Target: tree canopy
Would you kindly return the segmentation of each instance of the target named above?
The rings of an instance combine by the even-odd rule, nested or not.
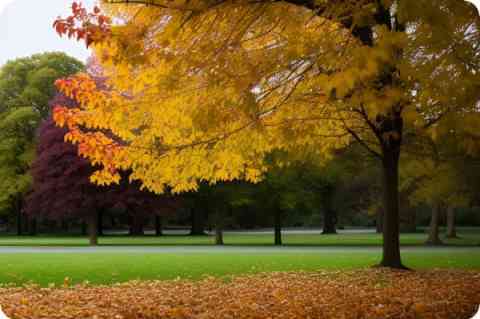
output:
[[[467,3],[446,1],[447,9],[431,5],[425,10],[416,10],[419,1],[403,1],[393,17],[394,23],[364,22],[372,27],[371,36],[375,36],[375,45],[369,46],[361,45],[369,39],[352,37],[342,24],[299,6],[261,1],[253,3],[221,2],[195,1],[180,11],[183,5],[169,9],[159,1],[156,6],[112,6],[108,11],[123,19],[124,23],[111,27],[112,36],[96,45],[97,54],[111,79],[113,90],[106,93],[96,89],[87,77],[80,77],[59,83],[66,93],[76,95],[70,88],[83,87],[80,104],[89,110],[76,117],[78,123],[110,130],[127,143],[121,144],[103,140],[105,144],[82,148],[85,155],[105,164],[105,170],[95,175],[99,183],[115,181],[114,167],[134,167],[133,178],[141,179],[145,186],[160,193],[167,184],[179,191],[194,189],[200,179],[212,181],[240,178],[256,181],[264,170],[263,155],[275,149],[290,149],[309,144],[315,145],[320,153],[325,154],[354,140],[361,142],[374,154],[382,156],[381,148],[400,138],[399,126],[385,117],[399,115],[408,131],[431,126],[447,114],[451,121],[461,109],[474,107],[478,97],[477,83],[478,53],[473,45],[479,34],[468,30],[477,22]],[[87,137],[76,130],[69,137],[80,143]],[[463,48],[464,57],[456,57],[457,48],[449,47],[452,41]],[[59,122],[71,117],[57,109]],[[386,6],[379,5],[371,18]],[[407,24],[411,32],[400,32]],[[428,59],[433,54],[438,54],[438,59]],[[442,22],[446,19],[451,22],[445,26]],[[463,92],[453,91],[461,86]]]
[[[67,132],[65,128],[56,127],[51,115],[47,120],[43,121],[38,132],[38,141],[36,157],[32,164],[33,189],[26,198],[26,212],[30,214],[57,218],[61,216],[72,216],[79,217],[89,220],[93,216],[95,221],[99,211],[115,208],[122,209],[134,214],[155,214],[162,215],[171,213],[177,205],[177,201],[166,195],[161,196],[147,191],[141,191],[139,183],[128,183],[127,179],[128,175],[123,173],[124,178],[121,184],[108,187],[102,187],[90,183],[89,177],[95,169],[89,161],[77,155],[77,147],[65,142],[64,137]],[[52,105],[60,104],[73,107],[77,104],[62,94],[57,94],[51,102]],[[95,226],[91,229],[96,231]]]
[[[48,102],[54,97],[56,90],[54,84],[56,79],[74,74],[83,69],[83,64],[79,61],[63,53],[57,52],[36,54],[29,57],[16,59],[9,61],[1,68],[0,75],[0,112],[21,106],[31,106],[42,118],[46,118],[50,110]]]
[[[68,76],[80,71],[83,67],[82,63],[62,53],[44,53],[25,58],[21,58],[7,62],[0,70],[0,210],[9,211],[13,210],[18,214],[20,213],[24,194],[30,189],[32,180],[29,170],[35,154],[35,141],[36,131],[41,119],[46,117],[50,109],[48,102],[53,96],[56,90],[54,83],[58,77]]]
[[[59,81],[58,86],[65,94],[79,101],[79,109],[55,108],[55,122],[69,127],[68,140],[79,144],[79,153],[104,166],[91,177],[98,184],[108,184],[119,180],[118,169],[132,169],[131,178],[141,181],[145,187],[160,193],[169,188],[176,192],[196,189],[201,181],[215,182],[242,179],[257,183],[268,169],[264,157],[278,149],[292,152],[308,147],[314,148],[322,160],[329,159],[334,150],[355,142],[381,161],[384,174],[384,266],[401,267],[398,236],[398,168],[402,145],[414,145],[419,134],[427,134],[435,138],[453,129],[472,133],[478,125],[479,77],[479,17],[473,6],[464,1],[444,0],[434,3],[426,0],[384,1],[205,1],[133,1],[105,1],[105,10],[114,20],[107,19],[97,7],[91,15],[75,2],[72,17],[57,20],[55,25],[59,33],[84,39],[93,46],[109,80],[107,90],[99,89],[86,74]],[[108,130],[115,138],[103,133]]]
[[[29,189],[31,185],[31,177],[29,171],[30,164],[34,157],[34,146],[33,139],[37,125],[40,117],[29,107],[20,107],[0,114],[0,211],[7,211],[13,208],[18,212],[20,211],[22,197]]]

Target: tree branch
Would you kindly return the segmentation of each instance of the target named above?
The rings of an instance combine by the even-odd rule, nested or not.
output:
[[[374,150],[363,140],[360,137],[356,132],[348,128],[345,128],[348,133],[361,145],[376,158],[381,159],[383,158],[381,154]]]

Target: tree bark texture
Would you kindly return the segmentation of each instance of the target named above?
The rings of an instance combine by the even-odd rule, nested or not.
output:
[[[17,234],[18,236],[22,236],[23,234],[23,217],[21,200],[20,199],[16,199],[15,202],[15,209],[17,220]]]
[[[98,219],[97,226],[98,236],[103,236],[103,223],[104,209],[100,209],[98,212]]]
[[[376,233],[381,234],[383,231],[383,214],[384,216],[383,210],[383,206],[379,206],[376,211],[376,229]]]
[[[37,235],[37,219],[35,217],[31,217],[29,223],[29,227],[28,232],[29,230],[29,236],[33,236]]]
[[[218,224],[217,223],[215,230],[215,244],[218,245],[224,245],[223,234],[223,229],[222,225]]]
[[[206,235],[205,230],[205,215],[200,209],[193,207],[192,207],[190,211],[191,223],[191,228],[190,235],[195,236],[201,236]]]
[[[136,236],[140,236],[144,235],[144,218],[135,213],[134,212],[130,219],[130,235]]]
[[[282,214],[281,210],[277,208],[274,213],[274,244],[277,245],[282,245]]]
[[[458,238],[456,231],[455,220],[455,209],[453,206],[449,205],[447,208],[447,232],[446,237],[449,238]]]
[[[428,237],[426,243],[426,244],[431,245],[439,245],[443,244],[439,237],[439,233],[440,205],[439,203],[435,203],[432,208],[430,224]]]
[[[163,234],[163,220],[162,216],[155,215],[155,235],[158,236],[162,236]]]
[[[400,252],[399,231],[399,201],[398,180],[399,160],[400,150],[394,148],[390,145],[384,145],[382,162],[383,166],[384,207],[383,224],[383,256],[380,265],[386,267],[403,269],[407,268],[401,262]]]
[[[323,229],[322,234],[337,234],[336,223],[337,225],[337,215],[335,210],[331,209],[325,209],[323,213],[324,213],[324,218]]]
[[[89,240],[90,245],[93,246],[98,245],[98,213],[96,212],[87,217],[87,224]]]

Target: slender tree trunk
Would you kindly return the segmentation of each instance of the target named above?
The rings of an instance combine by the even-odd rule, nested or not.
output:
[[[216,208],[215,212],[214,210],[213,220],[215,227],[215,244],[218,245],[224,245],[223,232],[225,224],[225,217],[223,207],[222,208]]]
[[[399,194],[398,187],[398,171],[400,151],[399,147],[384,145],[382,162],[383,170],[384,203],[383,234],[383,257],[380,265],[386,267],[402,269],[407,269],[401,262],[400,252],[399,229],[399,202],[398,198]]]
[[[162,227],[163,229],[163,221],[161,216],[156,215],[155,218],[155,235],[158,236],[162,236],[163,234]]]
[[[336,224],[337,222],[337,216],[336,211],[330,208],[324,210],[324,221],[322,234],[337,234]]]
[[[380,205],[377,209],[376,216],[376,233],[383,233],[383,215],[384,215],[383,211],[383,207],[381,206]]]
[[[430,225],[428,238],[426,242],[426,244],[431,245],[439,245],[443,244],[439,237],[439,229],[440,209],[440,205],[439,203],[435,203],[432,208]]]
[[[100,209],[98,212],[98,218],[97,227],[97,231],[99,236],[103,236],[103,223],[104,209]]]
[[[86,236],[87,234],[87,225],[88,221],[85,219],[84,219],[81,224],[81,235]]]
[[[26,214],[24,214],[23,227],[24,225],[23,230],[24,234],[29,235],[30,233],[30,217]]]
[[[143,236],[144,234],[144,222],[143,217],[139,216],[139,215],[134,213],[131,218],[130,233],[130,235],[137,236]]]
[[[402,210],[402,214],[405,214],[405,219],[400,224],[400,232],[403,233],[415,233],[417,229],[416,226],[416,214],[414,210],[414,209],[409,208],[411,209],[409,209],[405,211]]]
[[[224,245],[223,234],[223,227],[220,222],[216,225],[215,232],[215,244],[218,245]]]
[[[275,210],[274,217],[274,244],[277,245],[282,245],[282,213],[280,209],[276,208]]]
[[[94,212],[94,213],[87,217],[88,230],[89,242],[91,246],[94,246],[98,245],[98,212]]]
[[[53,234],[57,232],[57,223],[54,221],[47,220],[47,228],[48,234]]]
[[[337,215],[335,210],[333,206],[333,198],[335,194],[335,189],[333,185],[326,185],[325,191],[323,195],[324,205],[323,213],[324,217],[323,224],[323,229],[322,234],[336,234],[337,232],[336,228],[337,220]]]
[[[18,236],[22,236],[23,234],[23,221],[22,216],[21,205],[20,200],[16,200],[15,205],[16,214],[17,218],[17,234]]]
[[[192,207],[190,211],[191,217],[191,228],[190,235],[195,236],[201,236],[206,235],[205,232],[205,217],[203,213],[199,210],[194,207]]]
[[[37,221],[35,217],[32,217],[29,223],[29,234],[30,236],[34,236],[37,235]]]
[[[416,233],[416,210],[411,206],[409,202],[408,197],[412,190],[408,189],[399,193],[399,211],[401,212],[400,219],[400,233]]]
[[[61,222],[61,228],[62,232],[67,233],[69,228],[68,221],[64,219],[62,219]]]
[[[456,231],[455,220],[455,209],[454,207],[449,205],[447,208],[447,232],[446,237],[449,238],[458,238]]]

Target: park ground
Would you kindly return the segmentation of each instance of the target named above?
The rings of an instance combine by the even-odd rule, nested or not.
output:
[[[377,268],[346,271],[287,272],[236,276],[222,279],[209,277],[199,281],[182,280],[162,281],[131,281],[127,283],[107,286],[85,285],[71,287],[67,281],[60,287],[40,288],[32,285],[23,287],[5,287],[0,290],[0,304],[4,305],[4,311],[12,318],[58,318],[67,319],[88,318],[105,319],[109,318],[126,319],[233,318],[237,319],[270,318],[298,319],[311,318],[331,319],[335,318],[376,319],[394,318],[399,319],[433,318],[458,319],[471,318],[480,302],[480,276],[478,272],[453,270],[405,271],[395,271]]]
[[[87,247],[89,241],[83,237],[56,237],[50,236],[28,237],[4,236],[0,238],[0,261],[2,268],[0,275],[0,283],[20,285],[30,282],[44,286],[51,284],[61,285],[67,278],[73,285],[87,281],[93,284],[109,284],[139,279],[144,280],[166,280],[179,278],[197,280],[210,276],[219,277],[277,271],[304,271],[358,269],[368,267],[380,261],[381,255],[381,235],[360,230],[358,231],[346,231],[337,235],[322,235],[317,231],[285,231],[283,238],[284,245],[280,247],[272,246],[273,236],[267,232],[226,232],[225,237],[226,245],[222,247],[214,246],[213,236],[188,236],[178,235],[132,237],[126,236],[105,236],[100,238],[98,247]],[[468,269],[480,271],[480,229],[459,229],[459,239],[446,239],[443,247],[431,247],[423,245],[426,238],[425,233],[402,234],[401,238],[403,262],[409,267],[415,269]]]
[[[119,319],[196,318],[314,318],[409,319],[424,318],[463,319],[471,318],[480,300],[480,234],[477,229],[459,229],[459,239],[445,240],[445,245],[440,247],[425,246],[426,233],[405,234],[401,236],[403,262],[414,271],[397,271],[373,267],[381,259],[381,236],[370,231],[346,231],[337,235],[320,235],[318,231],[286,231],[283,236],[284,246],[272,246],[273,236],[268,232],[226,232],[224,246],[214,246],[212,236],[191,237],[177,234],[158,237],[151,236],[135,237],[112,235],[100,237],[98,247],[87,247],[87,238],[43,236],[29,237],[0,236],[0,304],[11,319],[73,318]]]

